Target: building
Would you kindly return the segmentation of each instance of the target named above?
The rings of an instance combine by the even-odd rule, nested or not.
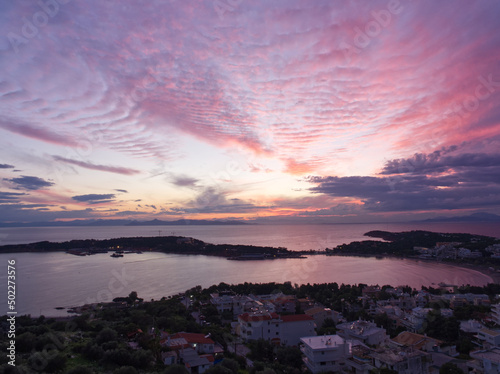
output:
[[[496,323],[498,325],[500,325],[500,304],[494,304],[496,305],[492,305],[492,308],[491,313],[492,321]]]
[[[213,354],[215,349],[215,342],[207,336],[203,334],[193,333],[189,333],[181,332],[172,335],[166,340],[166,345],[172,349],[177,349],[176,346],[181,346],[181,348],[189,347],[194,349],[197,353],[202,354],[207,354],[205,353]]]
[[[390,341],[400,347],[410,348],[424,351],[428,352],[435,351],[439,351],[440,347],[443,343],[442,341],[423,335],[410,332],[404,331]]]
[[[280,316],[275,313],[261,313],[255,314],[245,313],[238,316],[239,330],[239,334],[245,341],[262,339],[270,341],[276,341],[276,339],[280,339]]]
[[[484,348],[496,347],[500,347],[500,331],[483,328],[483,329],[480,330],[476,336],[480,341],[482,344]]]
[[[292,315],[285,315],[281,316],[275,313],[263,313],[253,314],[245,313],[238,316],[239,328],[239,334],[245,341],[263,339],[278,344],[291,345],[298,345],[301,337],[315,335],[314,322],[314,318],[306,314]]]
[[[161,341],[161,344],[169,348],[170,351],[162,353],[162,360],[165,365],[172,365],[178,363],[183,364],[189,373],[195,373],[202,374],[211,367],[214,363],[215,342],[207,336],[203,334],[189,333],[181,332],[169,336],[165,339]]]
[[[190,373],[202,374],[209,369],[214,365],[214,357],[211,355],[198,355],[194,349],[189,348],[180,351],[179,354],[181,360],[185,367],[188,371]]]
[[[461,321],[460,324],[460,329],[466,333],[479,333],[480,330],[484,328],[484,325],[478,321],[474,320],[469,320],[467,321]]]
[[[400,374],[427,374],[430,360],[429,354],[421,351],[410,349],[390,348],[386,348],[369,353],[373,360],[373,366],[378,369],[387,368],[395,371]]]
[[[358,321],[340,324],[336,326],[339,331],[338,334],[345,339],[349,339],[361,341],[365,344],[370,345],[378,345],[383,342],[387,339],[387,337],[385,329],[377,327],[375,323],[371,322],[358,320]]]
[[[211,295],[211,302],[217,309],[220,314],[225,313],[231,312],[234,317],[242,313],[252,311],[253,308],[257,308],[260,306],[253,300],[249,296],[233,295],[222,295],[215,293]]]
[[[298,314],[296,315],[285,315],[281,316],[281,323],[279,323],[280,328],[280,332],[279,336],[280,340],[280,344],[288,345],[289,346],[298,345],[300,342],[300,338],[304,336],[311,336],[316,335],[315,329],[314,318],[306,314]]]
[[[482,374],[495,374],[500,372],[500,348],[491,348],[493,349],[471,352],[470,356],[475,360],[467,362],[467,366],[472,369],[475,373]]]
[[[342,317],[339,312],[333,311],[329,308],[319,307],[315,307],[305,311],[305,314],[310,315],[315,320],[316,327],[320,328],[323,324],[326,319],[331,319],[336,325],[340,321]]]
[[[346,367],[346,361],[350,354],[350,344],[341,337],[337,335],[327,335],[323,336],[310,336],[301,338],[300,340],[302,344],[301,350],[305,357],[303,359],[304,363],[313,374],[330,371],[337,372]]]

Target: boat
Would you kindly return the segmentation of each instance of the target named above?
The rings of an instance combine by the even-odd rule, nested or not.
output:
[[[116,253],[112,253],[114,254],[110,255],[110,257],[116,258],[120,257],[124,257],[124,255],[122,254]]]

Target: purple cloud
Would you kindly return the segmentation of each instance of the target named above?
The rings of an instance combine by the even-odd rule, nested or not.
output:
[[[140,171],[135,169],[116,166],[104,165],[100,165],[94,164],[90,162],[79,161],[66,158],[59,156],[53,156],[54,160],[74,165],[88,169],[114,173],[126,175],[132,175],[140,173]]]
[[[72,199],[79,202],[84,202],[88,204],[97,204],[113,202],[115,198],[115,194],[87,194],[85,195],[81,195],[73,196]]]
[[[50,187],[54,185],[54,183],[50,182],[38,177],[32,176],[21,176],[21,177],[9,179],[4,179],[16,184],[20,189],[33,190],[37,190],[42,189],[46,187]]]

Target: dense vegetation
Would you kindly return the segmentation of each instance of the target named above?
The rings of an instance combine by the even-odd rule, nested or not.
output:
[[[89,239],[85,240],[73,240],[65,242],[52,242],[46,241],[28,244],[10,245],[0,246],[0,253],[17,252],[36,252],[63,251],[72,249],[101,250],[114,250],[118,249],[127,250],[156,251],[168,253],[187,254],[198,254],[220,256],[226,257],[233,256],[239,256],[245,254],[255,254],[284,255],[291,254],[286,248],[263,247],[259,246],[222,244],[218,245],[206,243],[202,241],[195,239],[176,236],[157,236],[155,237],[142,237],[120,238],[100,240]]]
[[[384,241],[367,240],[363,241],[357,241],[337,246],[336,248],[327,250],[328,254],[347,255],[389,255],[406,257],[410,256],[414,256],[418,254],[414,249],[414,247],[434,248],[438,242],[453,242],[460,243],[460,247],[466,248],[472,250],[478,250],[482,252],[483,256],[488,257],[492,255],[483,249],[493,244],[500,243],[500,240],[492,237],[461,233],[440,233],[415,230],[417,231],[401,232],[397,233],[382,231],[372,231],[365,233],[365,236],[379,238],[383,239]],[[483,262],[482,259],[475,259],[475,261]]]

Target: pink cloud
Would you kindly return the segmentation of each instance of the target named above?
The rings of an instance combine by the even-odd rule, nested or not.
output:
[[[141,173],[139,170],[117,166],[92,164],[94,163],[68,159],[63,157],[57,156],[53,156],[54,160],[77,166],[88,169],[113,173],[125,175],[133,175]]]

